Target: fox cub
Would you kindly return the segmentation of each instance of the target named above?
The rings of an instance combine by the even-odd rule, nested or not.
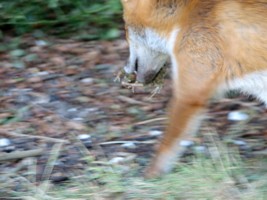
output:
[[[201,116],[209,99],[217,93],[231,89],[238,89],[245,93],[254,95],[267,104],[267,0],[121,0],[123,6],[126,31],[130,54],[128,63],[124,69],[127,74],[136,73],[137,82],[146,83],[151,82],[169,58],[172,65],[173,96],[169,106],[169,118],[165,133],[154,159],[146,172],[146,177],[155,177],[170,170],[173,162],[177,156],[181,155],[183,150],[178,143],[197,131],[201,120]]]

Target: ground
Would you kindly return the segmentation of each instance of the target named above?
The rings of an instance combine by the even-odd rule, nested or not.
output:
[[[136,170],[134,176],[142,176],[143,171],[154,151],[154,147],[158,142],[164,130],[166,119],[167,104],[171,96],[171,81],[167,75],[163,86],[158,94],[152,95],[153,87],[137,87],[133,90],[121,85],[121,83],[114,81],[116,75],[126,62],[128,51],[127,43],[123,40],[94,42],[66,40],[51,38],[41,39],[25,36],[20,41],[16,48],[0,53],[0,171],[1,175],[0,182],[6,182],[5,191],[0,189],[1,196],[7,199],[10,194],[6,191],[6,187],[13,191],[20,191],[23,187],[20,180],[15,178],[14,173],[36,185],[46,180],[50,180],[55,185],[63,183],[83,174],[88,165],[84,158],[86,154],[99,165],[103,162],[116,165],[123,163],[126,171],[132,168]],[[206,118],[197,137],[193,138],[191,142],[187,141],[188,150],[183,161],[188,162],[195,153],[206,152],[210,143],[214,138],[238,150],[241,154],[242,159],[266,157],[267,113],[263,105],[254,99],[232,93],[236,97],[212,101],[208,109]],[[11,44],[15,42],[10,38],[6,38],[6,43]],[[30,168],[34,165],[34,170]]]

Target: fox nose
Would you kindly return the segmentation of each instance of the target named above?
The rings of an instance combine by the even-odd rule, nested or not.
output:
[[[138,71],[138,67],[139,69],[138,63],[138,59],[136,59],[135,62],[134,69],[137,74]]]
[[[125,67],[124,66],[124,70],[127,74],[136,73],[137,73],[139,67],[138,66],[138,60],[136,59],[129,59]]]

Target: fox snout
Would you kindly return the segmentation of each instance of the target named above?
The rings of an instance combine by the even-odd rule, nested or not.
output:
[[[157,74],[158,72],[154,70],[150,69],[145,70],[141,68],[143,67],[138,65],[138,59],[136,59],[133,65],[129,61],[128,64],[124,67],[124,71],[129,74],[131,74],[135,73],[136,75],[136,81],[140,83],[147,84],[151,83]]]
[[[127,64],[124,68],[124,71],[129,74],[134,73],[136,73],[136,80],[141,83],[146,84],[148,84],[152,82],[162,67],[164,66],[168,59],[168,56],[159,52],[157,52],[142,46],[137,48],[132,48],[130,45],[130,54],[129,59]]]

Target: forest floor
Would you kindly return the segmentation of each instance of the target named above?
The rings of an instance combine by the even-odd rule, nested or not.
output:
[[[104,172],[110,166],[119,167],[121,176],[141,177],[144,169],[153,154],[155,146],[163,133],[166,122],[166,113],[168,102],[171,96],[171,81],[167,75],[161,90],[156,94],[152,94],[154,87],[137,87],[132,90],[115,81],[116,75],[126,62],[128,54],[127,44],[124,40],[88,42],[52,38],[46,39],[39,39],[28,36],[16,40],[6,37],[5,43],[13,47],[0,53],[0,199],[183,199],[216,199],[205,197],[193,197],[169,198],[165,190],[157,196],[135,196],[126,192],[127,186],[105,190],[105,185],[114,186],[114,180],[122,178],[116,176],[110,183],[105,176],[111,177],[115,175]],[[209,106],[206,117],[197,136],[186,142],[188,149],[182,161],[189,164],[199,154],[209,157],[216,157],[214,148],[219,143],[236,152],[241,161],[249,163],[256,168],[244,175],[247,183],[253,183],[267,176],[266,158],[267,154],[267,112],[262,104],[252,98],[232,93],[233,98],[225,98],[212,101]],[[65,185],[75,180],[84,178],[84,184],[88,184],[96,193],[102,191],[104,195],[97,195],[87,191],[88,196],[62,197],[53,197],[54,193],[53,186],[67,188],[74,194],[77,190]],[[267,190],[260,190],[267,195]],[[149,190],[145,188],[140,193]],[[175,195],[170,192],[170,197]],[[233,185],[239,185],[234,181]]]

